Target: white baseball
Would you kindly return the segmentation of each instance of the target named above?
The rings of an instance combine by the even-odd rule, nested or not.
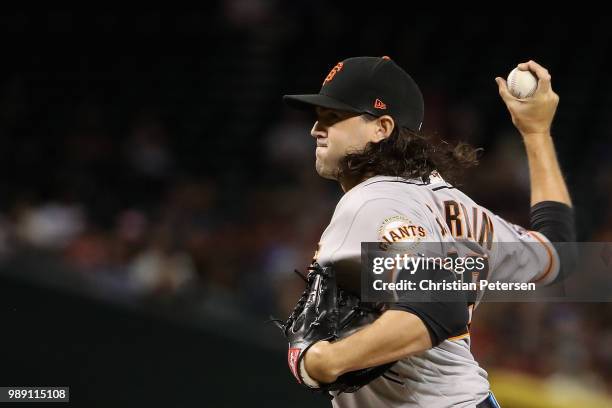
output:
[[[520,99],[529,97],[533,95],[536,91],[538,82],[536,77],[529,71],[523,71],[516,68],[510,72],[507,79],[507,83],[508,89],[512,95]]]

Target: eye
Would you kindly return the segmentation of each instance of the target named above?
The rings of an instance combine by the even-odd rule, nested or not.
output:
[[[327,111],[319,113],[318,118],[319,116],[319,121],[329,124],[333,124],[340,121],[344,119],[344,115],[338,112],[333,111],[329,110],[331,111]]]

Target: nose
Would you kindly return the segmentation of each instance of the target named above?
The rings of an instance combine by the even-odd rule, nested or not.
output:
[[[316,121],[311,131],[311,136],[316,139],[319,138],[326,137],[326,134],[324,128],[320,123],[319,121]]]

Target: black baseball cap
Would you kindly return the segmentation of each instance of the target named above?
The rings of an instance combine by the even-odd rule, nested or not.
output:
[[[376,116],[388,115],[392,116],[398,125],[414,131],[420,130],[423,121],[424,111],[424,103],[422,94],[416,82],[400,67],[388,57],[368,57],[364,56],[350,58],[338,63],[326,77],[318,94],[284,95],[283,100],[291,106],[303,109],[311,109],[315,107],[321,107],[362,114],[367,113]]]

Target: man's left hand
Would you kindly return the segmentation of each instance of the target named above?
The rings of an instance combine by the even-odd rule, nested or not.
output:
[[[332,360],[329,351],[331,344],[329,341],[319,341],[310,347],[307,351],[304,357],[304,367],[310,377],[320,383],[332,383],[338,378],[339,374],[337,371],[332,368]]]

